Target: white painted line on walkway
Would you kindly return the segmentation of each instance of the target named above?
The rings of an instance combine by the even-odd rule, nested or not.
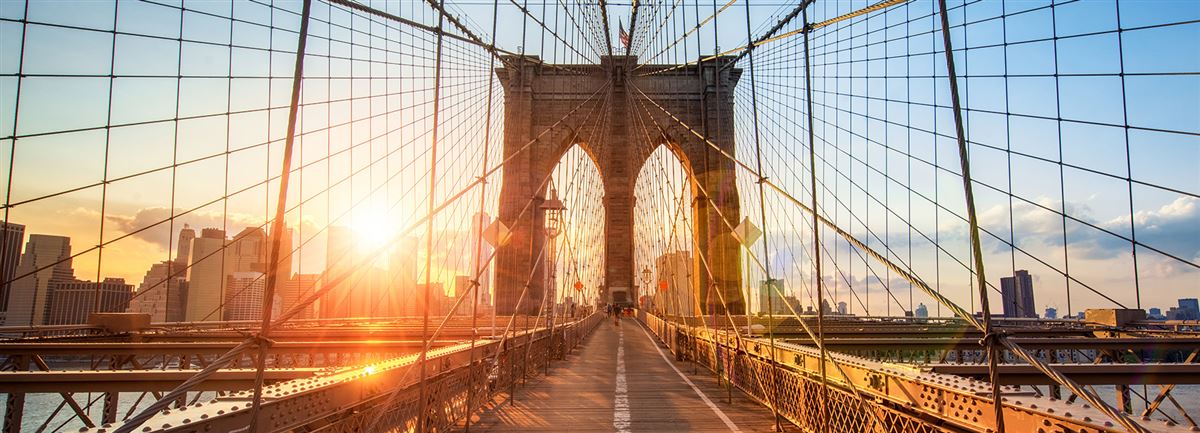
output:
[[[617,351],[617,358],[614,399],[614,408],[613,425],[617,433],[630,433],[631,419],[629,404],[625,361],[624,360],[624,347],[623,328],[619,328],[619,343]]]
[[[642,329],[651,344],[663,359],[667,365],[671,367],[684,382],[689,385],[708,407],[721,419],[731,432],[741,433],[741,431],[724,412],[718,408],[693,382],[680,371],[658,346],[657,341],[650,334],[643,325]],[[618,388],[623,389],[622,384],[624,380],[622,352],[618,350]]]

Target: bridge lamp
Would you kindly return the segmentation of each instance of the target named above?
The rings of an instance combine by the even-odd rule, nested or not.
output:
[[[652,271],[646,265],[641,272],[643,285],[642,286],[645,292],[648,292],[649,287],[652,280]]]
[[[559,197],[556,189],[551,185],[550,196],[540,206],[545,215],[544,229],[546,235],[549,239],[549,254],[546,258],[546,263],[550,301],[549,306],[552,318],[557,299],[556,280],[557,265],[555,260],[557,256],[556,247],[556,238],[565,230],[565,223],[563,219],[563,213],[566,209]]]

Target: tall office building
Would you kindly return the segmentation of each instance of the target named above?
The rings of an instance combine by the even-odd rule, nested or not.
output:
[[[175,260],[179,263],[186,264],[190,263],[190,258],[192,243],[195,238],[195,232],[188,224],[184,224],[183,228],[180,230],[176,246],[176,256]]]
[[[133,286],[125,283],[124,278],[105,278],[103,282],[97,282],[81,280],[55,280],[50,285],[50,293],[45,325],[66,325],[87,323],[89,315],[92,311],[101,312],[117,312],[124,311],[129,303],[132,295]],[[98,293],[100,298],[97,303],[96,297]]]
[[[0,222],[0,325],[4,325],[10,290],[20,261],[21,253],[21,246],[24,240],[25,227],[20,224]]]
[[[428,287],[429,308],[428,313],[430,317],[440,317],[445,315],[453,304],[453,299],[447,296],[444,291],[443,284],[439,282],[432,282],[428,285],[423,283],[417,284],[414,291],[416,292],[416,302],[413,309],[413,316],[422,316],[425,311],[426,287]]]
[[[469,295],[473,287],[471,280],[471,276],[467,275],[455,275],[454,294],[451,300],[451,306],[459,299]],[[471,315],[472,309],[471,298],[466,298],[459,307],[457,311],[455,311],[456,315]]]
[[[919,303],[915,310],[915,317],[920,318],[928,318],[929,316],[928,310],[927,306],[923,303]]]
[[[357,285],[352,288],[356,296],[351,295],[355,302],[352,306],[352,316],[357,317],[393,317],[399,315],[396,299],[390,293],[389,271],[363,260],[360,267],[356,271],[356,277]]]
[[[275,282],[275,293],[282,293],[288,285],[292,275],[292,265],[295,258],[292,251],[293,245],[293,230],[284,225],[279,240],[279,253],[277,267],[277,276]],[[264,262],[267,266],[266,272],[270,270],[271,250],[274,240],[270,235],[268,235],[264,258]]]
[[[788,309],[782,294],[784,288],[782,279],[770,279],[761,281],[758,296],[758,312],[765,314],[784,314],[788,313]]]
[[[288,311],[300,302],[304,300],[314,293],[317,288],[317,284],[318,274],[296,274],[289,278],[286,282],[282,289],[276,292],[281,303],[281,311]],[[299,319],[310,319],[314,318],[314,304],[310,303],[304,306],[299,314],[294,318]]]
[[[355,250],[354,235],[350,228],[339,226],[328,226],[327,231],[326,274],[322,284],[333,286],[320,298],[320,317],[324,319],[353,317],[353,306],[357,299],[353,296],[352,289],[355,285],[355,271],[357,267],[358,256]]]
[[[10,289],[6,320],[7,326],[45,325],[49,306],[49,296],[52,283],[75,280],[71,264],[71,253],[70,238],[66,237],[31,233],[20,263],[16,270],[16,275],[24,277],[14,281]]]
[[[656,276],[655,288],[660,292],[664,292],[656,302],[663,303],[658,306],[673,315],[691,316],[695,314],[695,299],[693,295],[691,282],[693,261],[688,251],[677,251],[663,254],[655,260]],[[666,281],[666,290],[661,290],[661,284]]]
[[[489,214],[485,212],[475,213],[472,223],[471,233],[469,239],[469,247],[472,253],[471,270],[477,262],[482,266],[486,265],[485,261],[491,256],[493,249],[491,245],[485,241],[480,241],[477,235],[491,224],[492,220]],[[492,267],[488,266],[484,273],[479,276],[479,286],[476,293],[479,298],[480,306],[491,305],[491,271]]]
[[[227,277],[226,292],[225,297],[224,320],[236,321],[241,320],[261,320],[263,304],[265,298],[266,275],[256,271],[240,271],[231,273]],[[274,302],[272,312],[273,317],[279,313],[279,305],[283,302]]]
[[[1189,310],[1200,312],[1200,299],[1196,298],[1182,298],[1177,300],[1179,309],[1191,309]]]
[[[846,302],[842,301],[841,301],[837,303],[837,313],[840,315],[848,315],[848,306]]]
[[[261,228],[245,228],[230,240],[224,251],[225,261],[225,274],[230,275],[236,272],[256,272],[265,273],[266,268],[267,244],[267,236]]]
[[[221,305],[224,298],[225,276],[225,262],[222,250],[226,243],[225,235],[223,230],[212,228],[206,228],[201,231],[201,236],[193,240],[190,257],[192,261],[188,273],[188,285],[185,321],[218,321],[223,319],[224,313]]]
[[[1166,314],[1166,318],[1172,320],[1195,320],[1200,319],[1200,301],[1196,298],[1182,298],[1177,300],[1179,306],[1170,308]]]
[[[1013,277],[1001,277],[1001,289],[1003,316],[1011,318],[1037,318],[1037,313],[1035,308],[1034,293],[1032,278],[1026,270],[1017,270]]]
[[[165,261],[154,264],[147,272],[137,290],[137,297],[132,300],[129,306],[129,312],[149,314],[151,322],[175,322],[184,320],[184,314],[187,296],[186,292],[187,286],[185,267],[182,263],[170,261]]]
[[[391,279],[391,287],[390,294],[396,300],[398,307],[398,315],[413,316],[421,314],[419,307],[421,301],[416,290],[418,274],[419,246],[419,240],[415,237],[402,237],[397,239],[396,248],[390,253],[388,266]]]

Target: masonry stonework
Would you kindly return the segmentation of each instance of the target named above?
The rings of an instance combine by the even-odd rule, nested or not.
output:
[[[667,146],[682,161],[692,183],[693,251],[694,292],[704,313],[744,314],[745,305],[741,292],[741,257],[739,244],[729,232],[741,220],[734,162],[720,153],[735,154],[732,92],[741,74],[728,57],[675,69],[668,65],[637,65],[633,56],[605,56],[598,65],[548,65],[535,56],[510,56],[496,72],[505,90],[504,157],[512,159],[504,166],[498,218],[512,230],[512,239],[498,250],[496,262],[496,307],[499,314],[536,314],[543,299],[543,266],[534,266],[544,245],[544,213],[540,207],[546,196],[550,175],[564,153],[577,143],[594,161],[603,180],[605,215],[605,280],[601,289],[601,302],[632,305],[639,297],[634,259],[634,185],[645,161],[659,145]]]

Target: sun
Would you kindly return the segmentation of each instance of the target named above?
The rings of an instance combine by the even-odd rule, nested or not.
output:
[[[367,209],[356,214],[352,227],[355,234],[356,247],[362,252],[373,252],[378,250],[391,242],[397,230],[395,219],[388,218],[388,214],[380,209]]]

